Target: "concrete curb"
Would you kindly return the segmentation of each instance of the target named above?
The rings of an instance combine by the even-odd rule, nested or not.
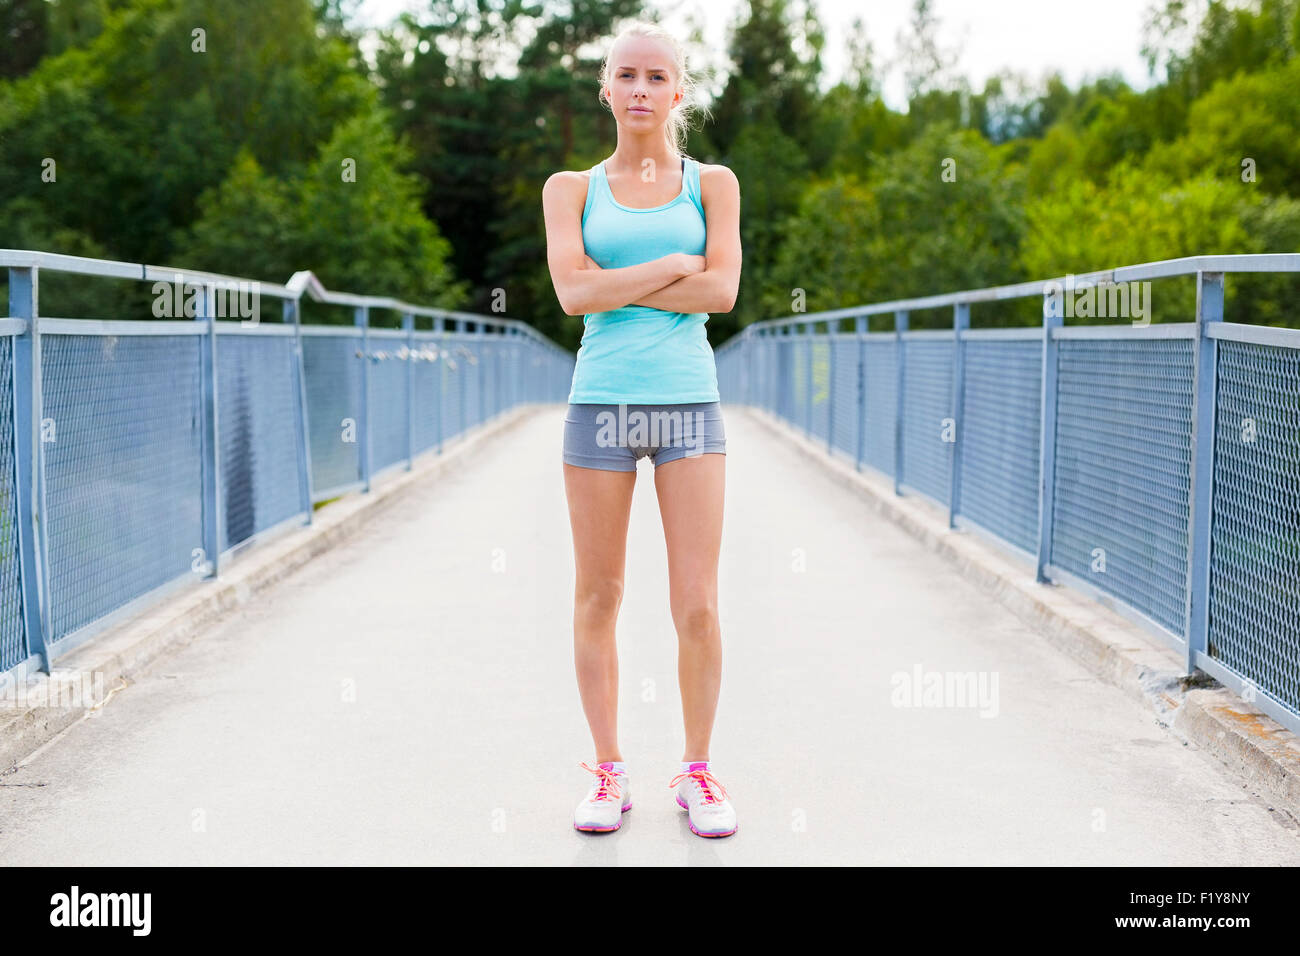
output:
[[[859,496],[878,514],[902,528],[930,550],[956,566],[959,572],[1009,609],[1059,649],[1084,665],[1088,670],[1151,709],[1160,724],[1182,740],[1211,754],[1258,794],[1300,822],[1300,738],[1201,672],[1189,680],[1182,672],[1180,656],[1115,611],[1070,588],[1036,583],[1034,570],[974,533],[948,528],[948,511],[921,496],[896,496],[891,480],[868,469],[859,472],[849,460],[828,453],[825,442],[808,440],[804,433],[763,409],[731,405],[782,438]]]
[[[11,772],[76,722],[97,715],[113,693],[131,683],[133,676],[162,656],[189,643],[210,625],[292,574],[317,555],[345,541],[376,514],[401,500],[412,487],[463,465],[475,452],[544,406],[525,403],[444,443],[442,455],[429,450],[416,458],[411,471],[395,470],[374,481],[370,493],[353,492],[314,511],[312,524],[292,528],[264,542],[257,542],[224,565],[218,578],[202,580],[117,623],[55,661],[52,674],[31,674],[24,686],[14,689],[15,704],[0,706],[0,775]]]

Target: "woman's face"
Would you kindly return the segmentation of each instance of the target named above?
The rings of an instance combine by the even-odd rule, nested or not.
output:
[[[609,61],[609,77],[606,93],[616,120],[635,130],[644,129],[648,131],[665,123],[671,109],[681,98],[674,73],[672,51],[665,41],[643,36],[629,36],[619,41],[611,53]]]

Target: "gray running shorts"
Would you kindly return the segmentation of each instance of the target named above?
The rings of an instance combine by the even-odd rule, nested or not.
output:
[[[563,460],[566,464],[603,470],[635,471],[639,458],[650,456],[655,467],[681,458],[710,453],[725,454],[725,432],[719,401],[701,403],[675,404],[607,404],[571,403],[567,406],[563,444]]]

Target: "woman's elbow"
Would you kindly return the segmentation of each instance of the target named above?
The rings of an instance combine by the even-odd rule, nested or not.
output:
[[[571,295],[569,297],[561,299],[561,307],[565,314],[571,316],[580,316],[585,315],[588,311],[583,304]]]
[[[737,296],[737,289],[735,286],[723,290],[722,297],[717,312],[723,314],[731,312],[734,308]]]
[[[578,301],[577,297],[574,290],[568,289],[561,291],[560,287],[555,287],[558,302],[564,314],[572,316],[585,314],[584,311],[579,310],[582,303]]]

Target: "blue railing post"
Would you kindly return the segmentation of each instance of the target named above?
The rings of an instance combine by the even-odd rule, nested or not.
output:
[[[1217,353],[1216,341],[1209,335],[1211,325],[1222,321],[1224,305],[1224,277],[1222,273],[1197,272],[1196,345],[1194,371],[1191,446],[1191,469],[1186,638],[1186,673],[1190,675],[1196,668],[1198,654],[1208,654],[1208,641],[1216,417]]]
[[[769,396],[769,409],[777,418],[782,417],[780,408],[784,386],[783,339],[786,333],[786,326],[776,327],[771,333],[772,339],[770,344],[772,375]]]
[[[521,330],[518,334],[520,338],[520,367],[519,371],[520,387],[519,401],[523,404],[531,404],[533,400],[533,384],[534,352],[532,338]]]
[[[218,577],[220,567],[220,534],[222,522],[221,499],[219,430],[217,396],[217,354],[214,290],[212,284],[205,284],[198,299],[199,305],[194,320],[205,323],[205,330],[199,338],[201,414],[200,440],[201,458],[202,546],[209,571],[204,578]]]
[[[954,307],[953,325],[954,333],[954,343],[951,405],[954,431],[954,444],[950,460],[950,504],[949,527],[956,528],[956,518],[960,509],[962,468],[962,455],[964,444],[963,421],[964,399],[964,355],[963,332],[970,328],[970,307],[968,303],[956,303]]]
[[[758,373],[758,402],[770,412],[772,409],[772,384],[775,380],[775,368],[776,352],[772,344],[774,340],[770,329],[763,328],[758,330],[759,354]]]
[[[507,329],[506,341],[507,345],[507,373],[505,382],[507,389],[506,396],[506,409],[513,409],[519,402],[519,392],[522,375],[521,352],[519,340],[521,334],[517,328],[512,327]]]
[[[795,366],[794,323],[783,326],[783,333],[787,340],[783,345],[782,352],[784,377],[788,382],[787,386],[784,382],[780,392],[780,399],[784,402],[784,406],[778,412],[778,416],[784,419],[792,427],[797,425],[794,416],[794,394]]]
[[[405,385],[407,465],[405,470],[409,471],[413,469],[415,450],[414,371],[414,314],[405,312],[402,317],[402,327],[406,334],[406,381]]]
[[[758,343],[762,341],[762,337],[755,333],[754,325],[745,325],[745,344],[745,388],[741,389],[740,400],[745,405],[754,405],[754,396],[758,391]]]
[[[1040,412],[1039,510],[1036,579],[1038,583],[1048,583],[1047,569],[1051,559],[1055,481],[1055,462],[1058,383],[1057,368],[1058,342],[1052,331],[1063,326],[1063,296],[1071,293],[1073,288],[1067,288],[1055,295],[1050,290],[1044,293],[1043,316],[1043,334]]]
[[[443,412],[445,393],[445,355],[446,345],[444,337],[445,331],[445,318],[440,315],[434,317],[434,348],[437,373],[436,378],[436,394],[434,414],[435,418],[435,427],[436,453],[441,456],[443,449]]]
[[[285,299],[282,304],[282,315],[285,322],[292,322],[294,329],[294,360],[293,367],[295,403],[295,435],[300,505],[305,515],[305,524],[311,525],[314,517],[309,425],[305,378],[305,353],[301,328],[300,301],[296,299]]]
[[[489,348],[487,338],[487,327],[485,322],[475,322],[475,341],[476,350],[474,356],[477,360],[478,420],[473,424],[477,425],[486,421],[489,417],[487,387],[487,365],[486,356]]]
[[[763,395],[767,400],[767,410],[776,416],[781,400],[781,329],[768,329],[764,334],[768,335],[767,350],[767,367],[771,377],[767,381],[767,393]]]
[[[521,383],[523,379],[524,366],[520,356],[522,354],[519,329],[511,328],[506,330],[506,343],[508,351],[506,353],[507,367],[506,378],[506,408],[512,408],[519,404]]]
[[[545,400],[545,373],[546,369],[545,358],[545,349],[529,334],[527,352],[529,356],[529,403],[539,403]]]
[[[832,437],[834,433],[835,359],[835,336],[840,320],[832,320],[827,322],[828,365],[828,382],[827,401],[828,405],[827,452],[828,456],[833,453],[833,446]]]
[[[360,394],[357,426],[360,473],[360,478],[364,492],[369,492],[371,488],[372,461],[371,448],[369,369],[371,358],[369,334],[369,306],[355,306],[354,315],[354,323],[361,331],[361,377],[359,389]]]
[[[22,594],[25,649],[28,656],[37,656],[40,669],[50,673],[50,605],[47,574],[48,556],[44,493],[44,449],[41,440],[41,419],[43,415],[39,321],[39,268],[9,268],[9,316],[25,320],[26,326],[22,333],[13,337],[13,412],[15,475],[15,513],[19,567]]]
[[[510,391],[509,386],[511,378],[510,374],[513,365],[512,358],[512,352],[513,344],[510,340],[510,329],[498,329],[497,335],[499,343],[496,362],[497,378],[497,384],[496,389],[498,397],[497,410],[498,414],[505,411],[509,406]]]
[[[780,417],[779,409],[783,385],[782,346],[783,327],[776,327],[768,332],[772,336],[769,345],[770,352],[771,374],[768,396],[768,408],[775,416]]]
[[[896,366],[896,407],[894,463],[894,489],[896,495],[901,495],[902,491],[904,460],[904,432],[905,412],[904,408],[905,378],[904,334],[909,328],[909,312],[898,310],[895,314]]]
[[[499,344],[496,363],[497,375],[497,385],[496,389],[498,397],[497,412],[502,413],[509,407],[511,374],[513,367],[513,346],[510,329],[500,329],[498,334]]]
[[[811,415],[813,391],[812,383],[814,334],[813,323],[802,323],[802,332],[806,338],[805,353],[805,394],[804,423],[805,437],[811,438]]]
[[[864,462],[865,450],[866,389],[865,366],[866,334],[869,330],[868,316],[860,315],[854,318],[855,343],[857,359],[856,380],[857,433],[856,440],[855,469],[860,471]]]
[[[459,359],[458,367],[459,427],[458,434],[463,435],[467,427],[467,410],[466,387],[470,365],[468,360],[469,350],[462,344],[456,345]],[[464,333],[467,328],[466,320],[457,319],[456,324],[456,333]]]

